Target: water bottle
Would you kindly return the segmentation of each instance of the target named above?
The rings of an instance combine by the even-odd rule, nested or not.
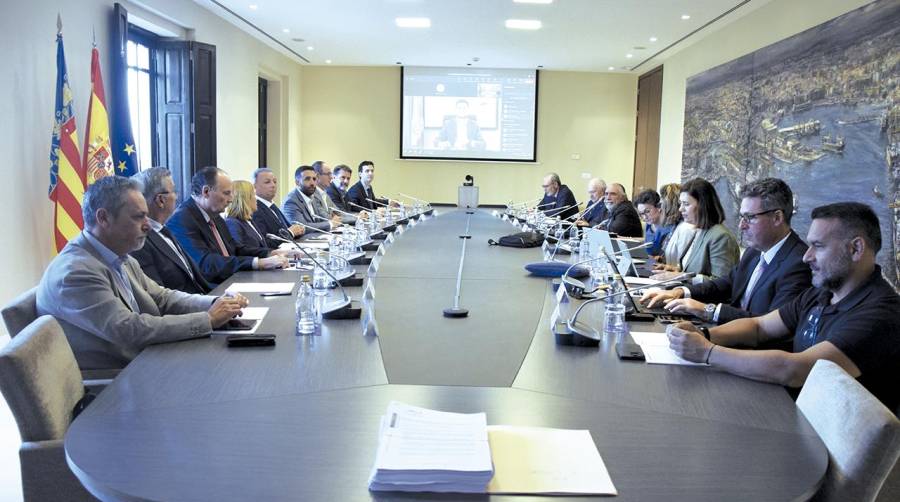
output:
[[[296,306],[297,335],[310,335],[316,333],[317,323],[316,301],[312,288],[311,278],[308,274],[301,277],[300,287],[297,295]]]
[[[554,235],[556,239],[557,245],[558,245],[562,244],[565,237],[566,230],[563,225],[559,224],[558,224]]]
[[[578,245],[578,260],[581,261],[589,260],[591,257],[590,248],[590,244],[586,236],[583,237]]]
[[[625,314],[626,308],[624,295],[628,294],[625,290],[620,274],[614,274],[607,294],[613,295],[606,299],[606,303],[604,317],[604,334],[615,337],[617,341],[622,338],[627,331],[627,326],[625,320]]]
[[[323,253],[318,253],[316,259],[320,265],[315,265],[312,282],[312,286],[315,296],[323,297],[328,294],[331,283],[331,279],[326,272],[323,266],[327,266],[326,257]]]

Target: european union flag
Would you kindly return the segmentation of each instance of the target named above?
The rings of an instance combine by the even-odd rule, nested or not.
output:
[[[131,125],[127,85],[112,85],[109,104],[110,139],[112,147],[115,174],[122,176],[131,176],[139,172],[139,162]]]

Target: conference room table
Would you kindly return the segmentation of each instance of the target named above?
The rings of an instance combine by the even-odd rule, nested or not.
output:
[[[551,280],[529,276],[523,265],[542,260],[541,250],[489,246],[486,242],[517,230],[485,209],[472,214],[449,208],[396,234],[366,286],[347,289],[356,302],[365,296],[377,326],[377,335],[359,319],[325,320],[320,336],[296,336],[293,297],[263,297],[249,292],[251,306],[271,307],[258,332],[277,334],[275,347],[228,348],[222,336],[151,346],[134,359],[72,424],[64,442],[69,466],[90,491],[103,500],[513,500],[513,496],[383,492],[370,492],[366,485],[375,459],[380,419],[391,401],[462,413],[486,412],[489,424],[589,430],[622,501],[806,500],[819,488],[828,464],[827,449],[782,387],[748,380],[701,367],[657,365],[617,359],[613,340],[603,338],[598,347],[558,346],[549,326],[557,302]],[[467,318],[445,318],[441,311],[453,304],[463,234],[470,234],[460,285],[460,306],[470,310]],[[230,282],[297,282],[298,272],[239,272]],[[660,324],[631,324],[631,330],[661,331]],[[359,265],[358,274],[365,275],[369,266]],[[528,500],[559,498],[528,496]]]

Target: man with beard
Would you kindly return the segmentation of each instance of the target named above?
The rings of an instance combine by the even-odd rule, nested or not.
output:
[[[640,218],[634,206],[628,199],[623,185],[619,183],[612,183],[607,188],[605,194],[605,203],[609,214],[608,219],[601,223],[596,227],[624,237],[643,237],[643,230]]]
[[[310,231],[323,231],[328,232],[341,225],[341,219],[339,215],[328,218],[320,215],[328,213],[323,201],[317,196],[317,174],[313,166],[302,165],[295,172],[295,178],[296,188],[288,194],[283,207],[283,212],[289,221],[302,223]]]
[[[558,217],[562,219],[567,219],[578,214],[578,205],[573,194],[567,185],[562,184],[558,174],[554,173],[549,173],[543,178],[542,187],[546,193],[536,207],[542,211],[548,216],[553,217]]]
[[[36,308],[38,315],[52,315],[59,321],[74,353],[79,366],[82,370],[121,369],[148,345],[204,336],[240,313],[248,303],[244,296],[219,297],[190,294],[161,287],[143,272],[137,261],[127,253],[141,249],[151,229],[146,202],[137,181],[118,176],[107,176],[92,184],[85,192],[82,207],[85,229],[68,243],[47,268],[36,292]]]
[[[797,388],[802,386],[816,360],[827,359],[839,365],[893,411],[900,402],[900,339],[900,298],[882,276],[881,268],[876,263],[876,255],[882,245],[879,219],[868,205],[852,202],[842,202],[819,207],[812,211],[812,221],[807,238],[809,247],[803,259],[811,268],[813,286],[789,303],[763,316],[739,319],[713,328],[698,328],[689,323],[681,323],[668,329],[669,346],[682,358],[696,362],[707,362],[711,366],[740,376]],[[769,350],[743,350],[730,347],[755,347],[763,343],[786,338],[793,336],[793,351]]]

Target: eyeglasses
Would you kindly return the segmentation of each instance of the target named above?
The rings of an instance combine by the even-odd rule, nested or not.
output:
[[[650,209],[646,209],[644,210],[639,212],[639,215],[642,216],[648,216],[650,215],[652,210]]]
[[[816,305],[810,312],[807,318],[806,325],[803,330],[800,337],[800,347],[798,352],[805,350],[815,344],[818,331],[819,323],[824,307],[821,305]]]
[[[756,223],[757,219],[759,216],[774,212],[781,209],[772,209],[768,210],[762,211],[755,213],[743,213],[738,216],[741,221],[746,221],[747,223],[752,224]]]

